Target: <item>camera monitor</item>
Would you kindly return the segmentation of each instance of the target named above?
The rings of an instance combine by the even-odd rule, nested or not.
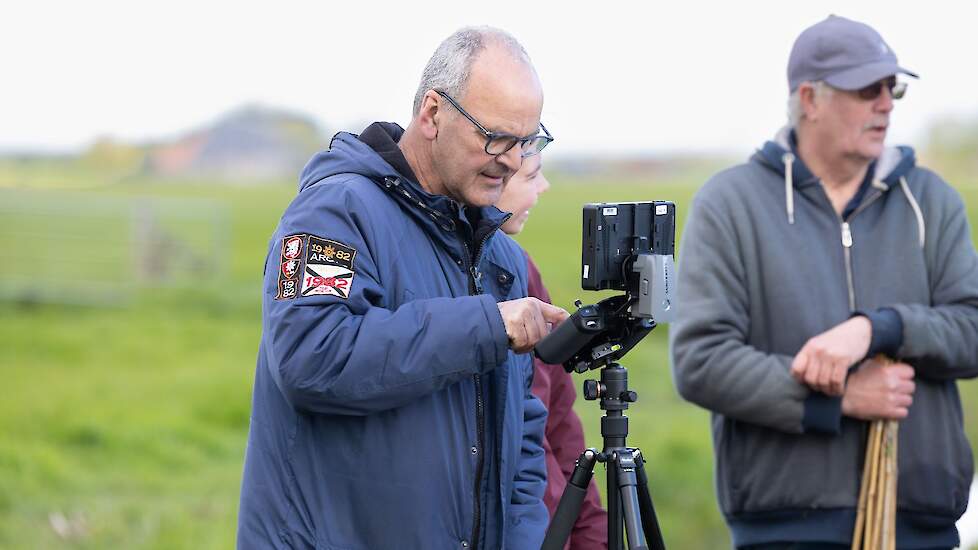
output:
[[[671,321],[676,313],[672,298],[674,289],[675,204],[667,201],[598,203],[586,204],[583,209],[582,258],[582,288],[586,290],[624,290],[625,294],[605,299],[596,304],[581,307],[553,332],[538,343],[534,352],[548,363],[563,363],[566,369],[580,372],[602,366],[620,358],[659,323]]]

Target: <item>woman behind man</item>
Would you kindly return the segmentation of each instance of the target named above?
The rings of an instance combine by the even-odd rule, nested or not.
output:
[[[581,421],[572,408],[576,395],[572,377],[559,365],[546,364],[534,357],[534,377],[532,391],[544,404],[548,410],[548,415],[543,446],[546,453],[548,481],[544,501],[552,518],[569,477],[573,471],[576,460],[585,447]],[[502,231],[510,235],[516,235],[521,231],[540,195],[550,187],[542,172],[542,155],[538,154],[524,159],[520,170],[511,177],[497,205],[502,210],[514,214],[502,227]],[[592,479],[578,518],[570,537],[568,546],[569,550],[598,549],[607,548],[607,515],[601,504],[596,485]],[[527,253],[528,275],[528,295],[550,303],[550,296],[543,284],[539,271]]]

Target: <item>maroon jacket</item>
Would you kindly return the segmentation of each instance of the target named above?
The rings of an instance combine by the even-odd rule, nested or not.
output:
[[[544,497],[544,501],[552,518],[567,482],[574,469],[576,460],[586,447],[581,421],[572,408],[576,395],[573,379],[561,366],[544,363],[539,358],[534,358],[535,368],[532,391],[546,406],[548,414],[543,445],[546,455],[548,482]],[[577,521],[573,528],[568,545],[569,550],[590,550],[607,548],[607,512],[602,508],[596,484],[593,480],[590,484]],[[550,303],[550,296],[543,284],[539,271],[528,255],[528,295]]]

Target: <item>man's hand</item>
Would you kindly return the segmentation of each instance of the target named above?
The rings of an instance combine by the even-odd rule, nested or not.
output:
[[[560,323],[569,317],[569,313],[563,309],[531,297],[497,303],[497,305],[502,316],[511,349],[518,353],[526,353],[533,349],[538,342],[550,332],[550,327]]]
[[[791,366],[791,373],[798,381],[807,385],[816,391],[835,396],[843,395],[848,369],[864,358],[869,349],[872,333],[871,322],[865,316],[856,316],[808,340],[795,357]]]
[[[896,420],[905,418],[908,414],[915,388],[913,368],[905,363],[887,363],[877,359],[866,360],[850,377],[842,399],[842,413],[847,416],[864,420],[891,419]]]

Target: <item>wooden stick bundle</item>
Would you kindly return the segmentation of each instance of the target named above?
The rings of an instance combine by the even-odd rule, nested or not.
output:
[[[877,420],[871,422],[857,508],[857,515],[851,550],[895,550],[896,546],[897,459],[898,422],[894,420]]]

